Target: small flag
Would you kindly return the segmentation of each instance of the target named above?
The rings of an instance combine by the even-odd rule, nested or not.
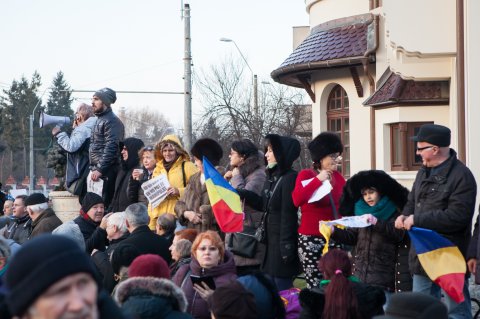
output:
[[[422,228],[412,227],[408,233],[414,246],[421,265],[431,280],[443,289],[455,302],[460,303],[464,301],[464,296],[463,291],[466,269],[466,262],[458,247],[451,242],[434,231]]]
[[[218,225],[223,232],[236,232],[243,231],[243,216],[241,200],[237,192],[223,177],[208,160],[206,157],[203,157],[203,166],[205,178],[205,182],[212,209]]]

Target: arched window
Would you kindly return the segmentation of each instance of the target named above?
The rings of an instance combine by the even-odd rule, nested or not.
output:
[[[349,124],[349,100],[346,92],[340,85],[336,85],[332,90],[328,98],[327,105],[327,128],[329,131],[337,133],[341,138],[344,148],[342,164],[338,169],[346,179],[350,176],[350,147]]]

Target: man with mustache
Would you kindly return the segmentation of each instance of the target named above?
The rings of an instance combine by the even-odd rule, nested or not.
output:
[[[102,197],[92,192],[87,192],[83,200],[79,216],[74,219],[74,221],[79,227],[85,239],[86,251],[87,253],[91,254],[94,249],[104,251],[108,242],[106,229],[107,225],[108,214],[104,216],[105,207]]]

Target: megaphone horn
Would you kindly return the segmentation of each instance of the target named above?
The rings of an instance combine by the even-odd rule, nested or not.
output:
[[[39,120],[39,127],[42,128],[45,126],[52,124],[62,126],[66,124],[70,124],[71,121],[69,117],[65,116],[55,116],[49,115],[43,112],[41,112]]]

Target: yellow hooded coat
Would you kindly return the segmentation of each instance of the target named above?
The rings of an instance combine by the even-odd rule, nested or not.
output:
[[[184,193],[186,185],[189,183],[190,177],[198,171],[196,167],[190,160],[188,153],[184,149],[178,137],[174,135],[167,135],[155,146],[155,157],[157,161],[156,166],[151,177],[153,178],[162,174],[166,175],[171,186],[178,188],[180,194],[177,196],[169,196],[165,199],[156,207],[153,210],[149,204],[149,210],[148,210],[150,218],[149,226],[151,230],[155,230],[156,223],[159,216],[165,213],[169,213],[175,215],[174,208],[177,201]],[[178,151],[178,157],[175,162],[171,167],[167,173],[167,171],[164,166],[162,151],[162,146],[168,143],[175,144]],[[182,169],[182,163],[185,162],[185,163]],[[184,176],[185,178],[185,186],[184,183]]]

